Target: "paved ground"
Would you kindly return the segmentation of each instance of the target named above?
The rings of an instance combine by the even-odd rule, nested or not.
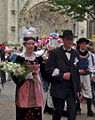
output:
[[[15,106],[14,102],[15,90],[15,84],[12,82],[7,82],[5,85],[4,91],[3,89],[2,92],[0,96],[0,120],[15,120]],[[78,116],[77,115],[77,120],[95,120],[95,118],[87,117],[86,112],[86,105],[84,103],[81,105],[82,109],[82,115]],[[52,116],[51,116],[47,114],[45,115],[43,115],[43,120],[51,120]],[[63,117],[62,120],[66,120],[67,119]],[[95,113],[95,108],[93,108],[93,109]]]

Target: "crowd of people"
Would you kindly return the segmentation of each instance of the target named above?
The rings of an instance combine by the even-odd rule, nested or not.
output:
[[[13,76],[11,76],[16,85],[16,96],[15,100],[16,106],[16,120],[42,120],[42,110],[43,104],[45,104],[44,113],[48,113],[53,115],[52,120],[61,120],[61,117],[64,116],[68,118],[68,120],[76,120],[76,115],[81,115],[81,109],[80,105],[82,101],[86,101],[87,103],[87,115],[90,117],[95,117],[95,114],[92,109],[93,104],[95,108],[95,51],[94,46],[92,42],[83,37],[79,39],[76,43],[77,44],[73,43],[74,36],[71,30],[64,30],[63,35],[59,35],[55,33],[51,33],[50,36],[46,37],[45,35],[38,39],[35,33],[36,33],[34,27],[31,31],[31,29],[27,30],[23,33],[21,29],[20,31],[20,35],[22,43],[23,46],[19,48],[15,47],[13,50],[5,49],[7,48],[3,45],[0,46],[0,62],[7,60],[14,63],[18,63],[22,66],[25,66],[26,62],[30,72],[27,76],[26,75],[23,81],[21,81],[19,77]],[[4,84],[6,80],[6,75],[2,75],[2,74],[6,74],[2,70],[0,71],[1,75],[1,83]],[[44,101],[43,96],[44,91],[45,92],[47,93],[46,101]],[[35,78],[36,82],[31,81],[31,78]]]

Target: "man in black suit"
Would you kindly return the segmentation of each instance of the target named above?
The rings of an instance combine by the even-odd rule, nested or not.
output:
[[[46,67],[46,71],[50,79],[51,83],[51,94],[55,110],[53,115],[53,119],[51,120],[60,120],[62,115],[62,112],[64,108],[64,103],[65,99],[67,102],[68,120],[75,120],[76,118],[76,103],[77,95],[79,94],[80,88],[80,78],[78,65],[79,61],[79,57],[78,53],[74,50],[72,48],[73,38],[73,34],[71,30],[65,30],[63,34],[63,36],[61,36],[64,42],[64,46],[62,46],[56,49],[52,50],[52,51],[47,62]]]

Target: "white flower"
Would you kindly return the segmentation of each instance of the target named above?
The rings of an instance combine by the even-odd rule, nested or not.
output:
[[[3,70],[5,72],[7,72],[11,74],[12,73],[14,75],[19,76],[23,74],[24,68],[19,64],[6,61],[7,62],[3,62],[1,63],[3,66],[4,67],[0,69]],[[20,69],[20,72],[17,71],[17,69]]]
[[[77,57],[76,57],[74,61],[74,65],[76,66],[79,61]]]

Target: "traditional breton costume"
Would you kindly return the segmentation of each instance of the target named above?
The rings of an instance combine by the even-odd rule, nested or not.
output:
[[[88,115],[92,115],[93,113],[91,109],[91,103],[92,95],[91,82],[90,78],[93,72],[94,67],[93,69],[92,57],[91,53],[87,50],[84,51],[80,49],[78,50],[80,58],[79,69],[81,70],[82,69],[86,72],[84,74],[80,74],[81,85],[82,87],[83,96],[87,99],[87,103]],[[88,45],[89,41],[85,38],[80,38],[78,42],[78,44],[81,44],[82,42],[86,42]],[[79,103],[77,104],[78,108],[76,108],[80,111],[81,111],[80,106],[79,104],[81,103]]]
[[[79,66],[80,70],[82,69],[87,70],[88,69],[90,70],[84,73],[85,74],[80,75],[81,81],[82,84],[83,82],[83,94],[85,98],[92,98],[92,93],[91,86],[90,75],[92,74],[93,70],[93,66],[92,62],[91,53],[87,50],[85,51],[79,50],[80,60],[80,66],[79,64],[80,68]]]
[[[13,57],[9,58],[11,59],[9,60],[17,63],[20,63],[22,65],[26,62],[30,62],[32,66],[35,62],[35,64],[40,64],[40,67],[37,73],[38,74],[32,75],[32,72],[29,73],[25,78],[25,80],[21,81],[20,80],[18,76],[18,78],[14,76],[13,75],[13,79],[16,84],[16,101],[15,99],[16,105],[16,120],[42,120],[42,109],[41,111],[43,104],[43,86],[42,86],[40,70],[42,61],[42,57],[35,53],[35,56],[31,57],[25,57],[25,53],[20,54],[22,55],[15,55],[15,57]],[[25,34],[28,38],[28,36],[31,37],[31,36],[30,32],[26,32]],[[34,77],[36,78],[36,82],[31,81],[31,77],[32,78]],[[15,59],[13,60],[12,58],[13,58]]]

